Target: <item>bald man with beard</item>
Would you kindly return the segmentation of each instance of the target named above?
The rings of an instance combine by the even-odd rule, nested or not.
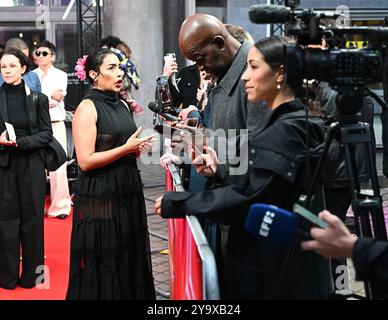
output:
[[[219,20],[211,15],[201,14],[195,14],[188,17],[182,24],[179,35],[179,45],[182,52],[188,59],[196,62],[200,70],[205,70],[213,79],[217,79],[216,85],[210,92],[209,97],[211,109],[211,117],[210,121],[211,129],[225,129],[223,130],[234,129],[238,130],[245,129],[254,130],[262,118],[267,109],[264,102],[259,106],[247,102],[244,82],[240,79],[247,66],[247,58],[248,52],[252,44],[246,41],[241,44],[228,32],[224,24]]]

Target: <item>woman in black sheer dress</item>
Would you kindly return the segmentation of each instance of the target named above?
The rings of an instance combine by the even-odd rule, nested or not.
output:
[[[138,138],[142,128],[137,129],[129,108],[118,96],[123,76],[118,57],[108,49],[103,49],[93,56],[88,57],[85,64],[86,75],[94,87],[78,107],[73,120],[73,133],[78,163],[82,171],[78,178],[74,202],[74,211],[71,244],[70,272],[67,299],[73,300],[80,299],[155,299],[155,291],[153,282],[148,229],[142,184],[136,161],[137,157],[142,150],[150,148],[153,141],[153,136]]]

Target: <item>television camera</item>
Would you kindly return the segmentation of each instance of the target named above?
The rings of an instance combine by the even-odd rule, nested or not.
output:
[[[343,114],[356,114],[361,108],[359,97],[367,94],[366,85],[380,82],[387,83],[386,78],[388,69],[387,65],[388,61],[387,57],[388,53],[386,49],[388,41],[388,28],[382,27],[342,27],[339,22],[346,18],[339,13],[315,11],[311,9],[296,9],[300,1],[287,1],[289,7],[274,5],[252,5],[249,11],[250,20],[254,23],[286,23],[286,34],[296,38],[296,44],[285,46],[285,67],[287,83],[301,84],[304,79],[313,79],[328,82],[334,90],[338,91],[343,102],[338,103],[338,107]],[[368,44],[365,48],[359,49],[345,48],[346,39],[350,36],[362,35],[368,38]],[[323,20],[334,20],[338,25],[320,25]],[[323,38],[327,44],[328,49],[312,48],[322,43]],[[350,99],[353,103],[344,103]]]

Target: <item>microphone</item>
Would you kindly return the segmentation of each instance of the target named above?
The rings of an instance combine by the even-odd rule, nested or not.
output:
[[[257,5],[252,5],[249,10],[249,18],[252,23],[259,24],[282,23],[288,22],[291,17],[291,9],[287,7],[278,5],[267,5],[259,4]]]
[[[279,245],[289,245],[297,234],[302,234],[303,237],[309,236],[306,232],[298,229],[299,221],[299,217],[293,213],[272,205],[258,203],[251,206],[245,223],[245,227],[251,234],[257,238],[266,240]]]
[[[161,110],[157,102],[156,101],[152,101],[148,104],[148,108],[152,111],[160,115],[169,121],[176,122],[174,121],[178,121],[179,123],[180,119],[179,118],[174,116],[167,113],[165,113],[161,112]]]

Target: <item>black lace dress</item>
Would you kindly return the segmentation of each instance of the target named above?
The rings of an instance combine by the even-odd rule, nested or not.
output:
[[[104,167],[81,173],[78,177],[74,201],[73,224],[71,239],[71,250],[69,284],[66,298],[70,300],[87,299],[136,299],[155,299],[155,292],[152,274],[151,255],[144,198],[141,179],[134,153],[130,154]],[[93,89],[85,99],[93,100],[97,113],[97,135],[95,151],[100,152],[109,150],[124,144],[127,140],[137,129],[129,110],[118,98],[118,94],[108,93]]]

